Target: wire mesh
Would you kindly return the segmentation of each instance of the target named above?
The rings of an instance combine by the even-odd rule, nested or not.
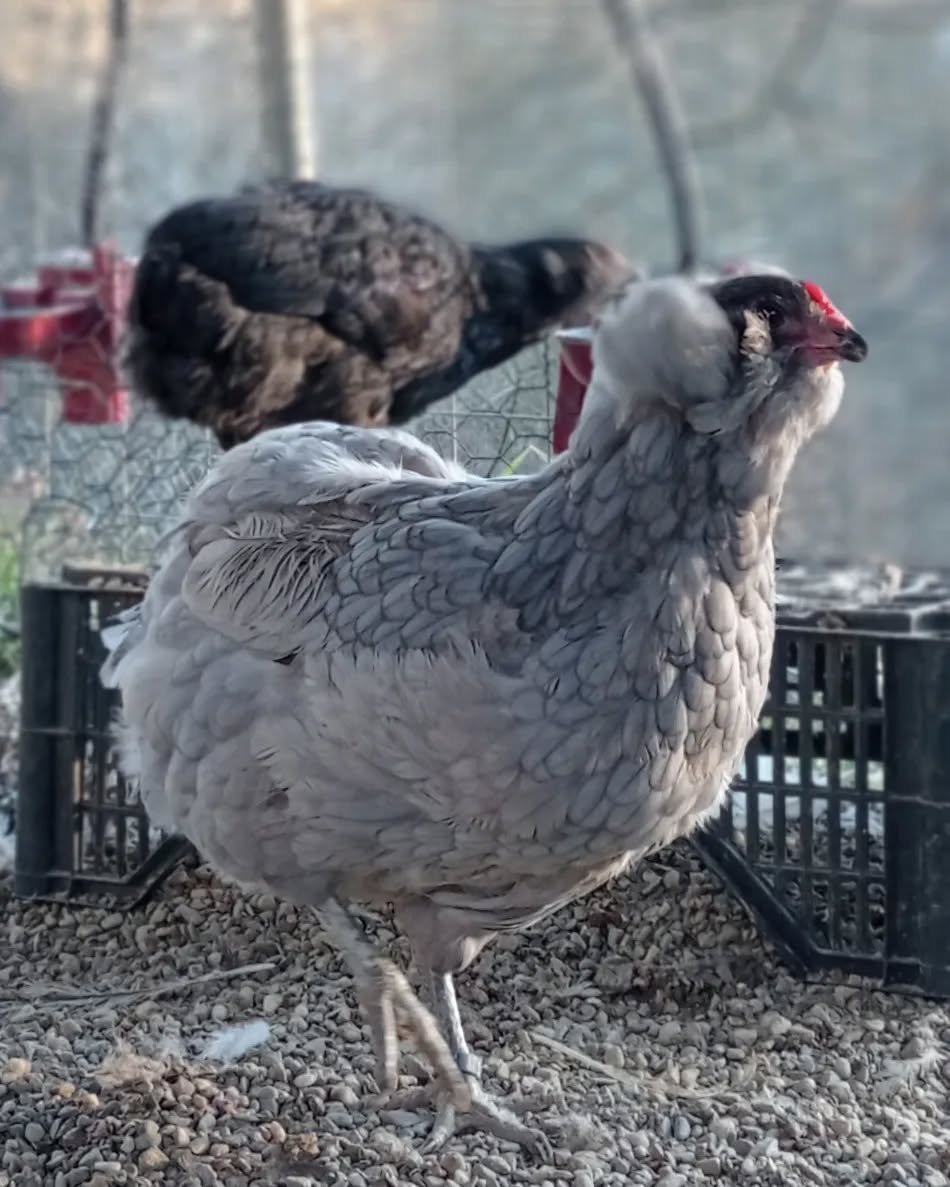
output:
[[[188,424],[169,423],[148,408],[137,408],[126,424],[72,425],[62,418],[62,390],[51,368],[36,364],[6,364],[0,372],[5,397],[0,412],[0,525],[7,548],[20,550],[22,579],[33,581],[58,579],[66,562],[148,565],[155,541],[168,527],[184,493],[205,471],[216,450],[208,435]]]
[[[93,425],[68,423],[63,416],[63,391],[52,366],[9,362],[0,366],[0,563],[5,548],[18,555],[24,581],[58,580],[64,564],[150,566],[156,542],[171,526],[189,489],[203,476],[220,450],[210,433],[185,421],[169,421],[149,406],[134,400],[131,415],[126,421]],[[528,472],[549,458],[555,352],[547,342],[479,379],[408,426],[440,450],[481,475]]]

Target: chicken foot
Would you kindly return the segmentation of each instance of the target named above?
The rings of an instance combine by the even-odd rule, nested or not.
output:
[[[481,1085],[481,1060],[469,1048],[464,1032],[453,981],[451,974],[432,973],[430,977],[430,993],[435,1013],[454,1059],[467,1084],[471,1104],[462,1107],[446,1092],[443,1084],[435,1082],[436,1118],[424,1148],[428,1151],[439,1150],[456,1132],[478,1129],[521,1146],[544,1163],[550,1163],[554,1156],[549,1142],[544,1134],[523,1124],[510,1109],[492,1097]],[[431,1087],[412,1094],[400,1103],[409,1106],[432,1097]]]
[[[422,1004],[403,973],[390,961],[377,954],[341,903],[332,898],[321,905],[320,914],[325,927],[340,949],[354,977],[358,997],[368,1023],[376,1062],[376,1078],[383,1097],[389,1097],[397,1088],[399,1052],[396,1018],[397,1013],[412,1032],[422,1052],[431,1063],[438,1090],[452,1108],[468,1109],[472,1102],[469,1088],[451,1045],[447,1043],[430,1011]]]

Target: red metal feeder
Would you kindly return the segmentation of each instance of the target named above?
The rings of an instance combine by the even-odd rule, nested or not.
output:
[[[126,422],[130,407],[129,393],[119,379],[117,362],[135,266],[110,245],[98,245],[91,251],[71,251],[40,263],[34,275],[0,286],[0,359],[16,359],[46,364],[55,371],[63,388],[63,419],[71,424],[93,425]]]
[[[593,332],[591,327],[578,327],[559,331],[555,334],[560,343],[559,374],[552,439],[552,448],[555,455],[565,451],[580,416],[593,368],[592,348]]]

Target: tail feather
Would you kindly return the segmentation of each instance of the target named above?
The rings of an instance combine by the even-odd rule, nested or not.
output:
[[[124,362],[137,393],[157,404],[165,415],[205,422],[203,414],[214,397],[217,384],[214,363],[229,346],[247,314],[233,303],[227,286],[201,274],[181,260],[177,247],[164,245],[147,249],[138,264],[130,308],[129,331]]]

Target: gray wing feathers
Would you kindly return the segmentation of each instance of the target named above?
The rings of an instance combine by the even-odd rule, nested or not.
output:
[[[288,652],[300,646],[307,627],[321,611],[325,595],[327,566],[345,549],[358,520],[334,503],[331,515],[325,507],[321,515],[252,514],[230,527],[205,527],[190,532],[187,542],[194,557],[181,586],[185,605],[205,623],[238,642]]]
[[[409,434],[396,430],[363,433],[317,423],[267,433],[228,453],[189,501],[183,533],[191,560],[180,591],[189,610],[208,625],[243,644],[280,653],[325,642],[325,626],[318,617],[331,617],[346,637],[372,639],[401,618],[410,637],[413,621],[434,611],[439,589],[432,577],[438,568],[449,589],[461,591],[464,577],[471,574],[468,545],[475,533],[465,526],[420,522],[410,526],[399,522],[399,504],[412,496],[480,483]],[[339,562],[338,571],[329,583],[328,571]]]
[[[391,481],[407,473],[435,484],[477,481],[460,467],[441,458],[434,449],[405,432],[395,429],[364,431],[322,422],[313,422],[265,432],[225,454],[194,491],[186,504],[185,519],[205,523],[231,524],[242,515],[269,511],[280,512],[326,502],[375,482]]]

